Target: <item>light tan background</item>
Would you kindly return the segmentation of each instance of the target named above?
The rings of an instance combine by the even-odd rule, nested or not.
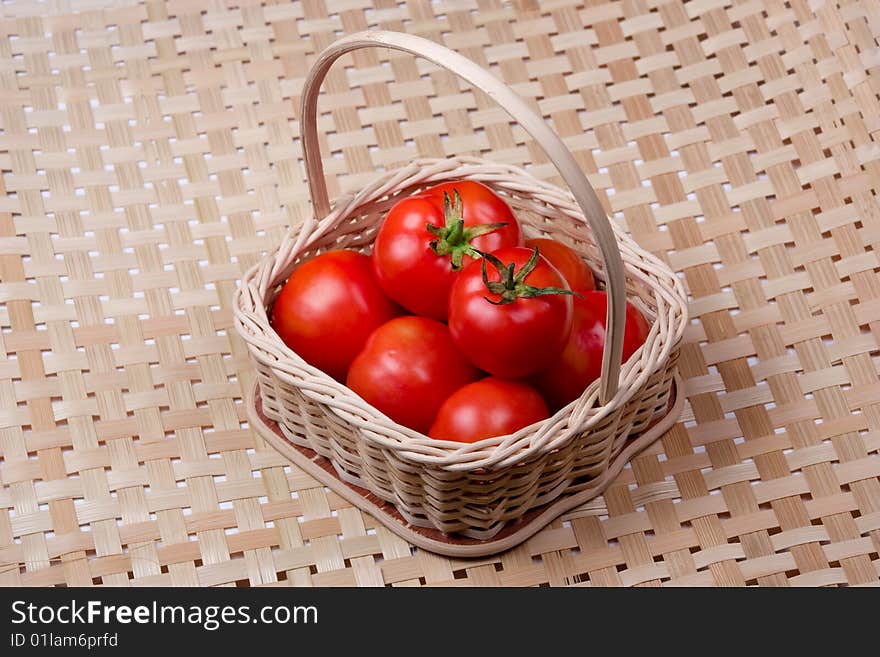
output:
[[[880,5],[876,2],[695,0],[407,2],[352,0],[106,3],[13,1],[0,8],[0,289],[0,585],[428,584],[759,585],[877,584],[880,579],[880,384],[878,380],[880,192]],[[574,152],[617,221],[684,275],[693,315],[680,362],[689,401],[681,423],[622,474],[604,497],[568,514],[517,550],[477,562],[458,562],[415,550],[290,466],[247,428],[241,397],[252,378],[242,343],[231,331],[230,299],[237,277],[308,211],[295,110],[307,65],[335,36],[372,27],[407,31],[437,40],[490,68],[541,109]],[[502,112],[446,74],[404,55],[372,50],[348,58],[329,75],[321,122],[331,193],[356,189],[377,171],[417,157],[469,153],[528,166],[538,177],[553,177],[552,168]]]

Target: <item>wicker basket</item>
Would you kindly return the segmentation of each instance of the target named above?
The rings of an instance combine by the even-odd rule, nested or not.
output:
[[[376,31],[352,35],[336,42],[320,54],[305,84],[302,99],[302,141],[314,215],[292,232],[278,249],[245,274],[235,298],[235,321],[255,363],[265,415],[278,423],[287,439],[330,459],[342,479],[367,489],[394,506],[409,523],[486,540],[529,510],[590,487],[624,451],[630,436],[641,433],[668,411],[679,344],[686,322],[686,297],[677,276],[608,220],[595,194],[569,151],[541,117],[511,90],[473,62],[433,42],[406,34]],[[391,421],[340,383],[305,362],[281,341],[270,325],[267,308],[292,270],[300,263],[327,249],[354,248],[367,253],[384,215],[397,200],[427,186],[461,178],[481,181],[506,199],[529,236],[547,235],[569,244],[587,260],[607,289],[609,338],[604,349],[602,375],[581,397],[548,419],[511,435],[465,444],[434,440]],[[469,158],[419,160],[403,168],[382,174],[357,194],[340,199],[330,211],[318,144],[316,123],[318,88],[333,62],[343,53],[369,46],[387,47],[420,56],[453,71],[497,101],[541,146],[571,189],[571,193],[536,179],[520,168]],[[621,367],[623,317],[627,295],[653,324],[645,344]]]

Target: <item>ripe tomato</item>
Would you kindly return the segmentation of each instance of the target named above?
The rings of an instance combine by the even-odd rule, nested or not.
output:
[[[489,377],[464,386],[454,393],[443,403],[429,432],[429,437],[467,443],[472,443],[485,438],[510,434],[524,427],[550,417],[547,405],[539,393],[533,387],[521,382]]]
[[[577,399],[592,381],[600,377],[603,347],[606,339],[606,317],[607,299],[605,291],[592,291],[574,301],[574,314],[572,331],[564,350],[555,363],[535,378],[535,383],[553,409],[558,409]],[[646,340],[650,327],[641,312],[631,303],[627,301],[622,362],[626,362],[629,358]]]
[[[378,328],[369,338],[364,348],[351,365],[346,382],[347,386],[394,421],[423,433],[427,432],[443,401],[459,388],[479,377],[480,372],[463,357],[455,347],[446,325],[431,319],[413,316],[395,318]]]
[[[525,246],[529,248],[538,247],[540,254],[546,258],[551,264],[559,270],[573,292],[580,294],[595,290],[595,279],[592,271],[583,259],[572,249],[564,243],[548,238],[534,238],[526,240]]]
[[[476,254],[474,250],[493,251],[501,247],[518,245],[521,241],[519,224],[506,203],[486,186],[473,180],[440,184],[397,202],[388,213],[374,241],[373,262],[377,279],[387,295],[415,314],[446,321],[449,292],[458,270],[470,263]]]
[[[374,329],[401,313],[401,309],[385,296],[374,277],[369,257],[351,250],[337,250],[324,253],[298,266],[293,272],[277,297],[271,310],[271,324],[283,341],[307,362],[339,380],[344,380],[349,365],[362,348]]]
[[[460,350],[476,365],[494,375],[506,378],[518,378],[540,371],[554,362],[564,347],[571,329],[572,305],[571,293],[559,272],[535,250],[520,247],[507,247],[490,254],[486,253],[481,261],[472,263],[460,273],[450,294],[449,325],[453,337]]]

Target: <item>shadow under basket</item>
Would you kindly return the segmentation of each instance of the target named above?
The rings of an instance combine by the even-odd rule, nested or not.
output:
[[[633,454],[660,435],[679,416],[682,395],[675,393],[675,369],[681,338],[687,322],[686,297],[678,277],[660,260],[637,245],[624,231],[608,220],[596,195],[569,152],[544,121],[504,85],[470,61],[430,41],[409,35],[370,31],[342,38],[320,55],[305,84],[302,99],[302,137],[308,181],[315,215],[286,237],[281,246],[245,274],[234,298],[235,325],[246,343],[256,369],[258,390],[250,396],[249,412],[255,427],[278,449],[313,476],[411,542],[440,553],[471,557],[496,552],[522,541],[559,514],[599,494]],[[434,440],[391,421],[339,382],[306,363],[282,342],[270,325],[267,311],[280,287],[297,265],[326,250],[347,248],[369,253],[380,223],[393,203],[425,187],[453,180],[476,180],[490,187],[509,204],[527,237],[547,236],[568,244],[586,260],[604,285],[609,299],[608,333],[601,376],[575,401],[548,419],[513,434],[468,444]],[[538,180],[521,168],[468,157],[418,160],[405,167],[381,174],[359,193],[339,199],[331,211],[323,176],[315,123],[317,96],[321,81],[334,60],[347,51],[368,46],[382,46],[416,54],[453,70],[499,102],[542,147],[572,191]],[[625,300],[630,299],[652,324],[644,345],[620,366]]]

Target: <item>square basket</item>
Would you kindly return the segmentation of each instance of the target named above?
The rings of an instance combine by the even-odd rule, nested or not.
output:
[[[247,344],[256,369],[263,414],[277,424],[286,439],[327,459],[342,479],[391,504],[409,524],[486,541],[530,511],[586,491],[596,494],[633,451],[634,437],[641,448],[675,420],[671,403],[679,345],[687,320],[686,297],[680,280],[668,267],[609,221],[594,192],[569,151],[541,117],[501,82],[469,60],[433,42],[407,34],[373,31],[342,38],[320,54],[306,81],[302,97],[302,141],[314,215],[287,236],[280,246],[244,275],[234,300],[235,325]],[[518,218],[527,237],[548,236],[568,244],[588,262],[608,291],[608,338],[603,356],[602,376],[576,400],[546,420],[513,434],[467,444],[435,440],[391,421],[342,384],[307,363],[281,341],[270,325],[268,310],[283,283],[297,265],[326,250],[348,248],[368,253],[384,216],[396,201],[432,184],[464,179],[480,181],[504,198]],[[392,48],[422,57],[451,70],[493,98],[541,145],[572,191],[536,179],[523,169],[469,157],[421,160],[381,175],[358,193],[341,199],[330,209],[317,140],[317,97],[321,82],[335,59],[347,52],[369,46]],[[621,366],[624,309],[627,298],[640,308],[652,326],[644,345]]]

